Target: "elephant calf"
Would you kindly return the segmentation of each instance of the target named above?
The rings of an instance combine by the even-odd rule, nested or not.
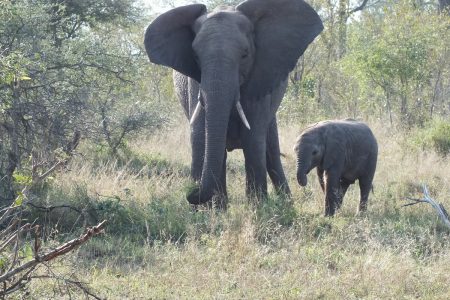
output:
[[[317,168],[317,172],[322,190],[325,194],[325,216],[332,216],[340,206],[343,198],[350,184],[353,184],[358,178],[360,189],[360,198],[359,211],[366,211],[368,196],[371,189],[376,166],[378,149],[377,142],[371,130],[366,124],[350,119],[343,120],[332,120],[319,122],[309,127],[300,134],[294,147],[297,157],[297,182],[304,187],[307,183],[307,175],[313,168]]]

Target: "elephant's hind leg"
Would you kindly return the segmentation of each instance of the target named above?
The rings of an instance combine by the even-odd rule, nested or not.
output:
[[[367,206],[368,198],[370,191],[372,187],[372,179],[367,177],[366,177],[359,179],[360,193],[360,195],[359,212],[363,212],[367,210]]]
[[[336,209],[338,209],[341,207],[343,200],[344,197],[349,187],[353,182],[349,181],[344,178],[341,178],[340,183],[340,192],[338,196],[336,205]]]
[[[373,180],[375,172],[377,159],[375,155],[375,159],[369,159],[367,167],[367,175],[359,178],[360,193],[360,197],[359,212],[362,212],[367,210],[367,206],[368,198],[369,194],[372,189]]]

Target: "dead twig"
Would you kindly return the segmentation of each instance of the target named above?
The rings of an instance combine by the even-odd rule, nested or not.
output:
[[[411,206],[420,203],[428,203],[437,211],[439,216],[446,226],[450,228],[450,223],[449,216],[446,210],[442,204],[441,203],[437,203],[434,199],[430,197],[429,192],[427,187],[424,183],[423,185],[423,198],[421,199],[417,199],[408,197],[407,199],[414,202],[412,202],[406,204],[402,206]]]
[[[30,202],[27,202],[26,205],[30,206],[39,210],[46,212],[50,212],[54,210],[55,209],[63,208],[67,208],[72,210],[80,214],[82,214],[82,211],[79,209],[75,207],[69,205],[65,205],[47,206],[39,206],[34,204]]]
[[[66,285],[70,285],[75,287],[82,291],[84,294],[98,300],[102,300],[105,299],[98,296],[91,291],[88,286],[88,283],[76,280],[74,280],[63,278],[51,272],[53,274],[49,275],[43,275],[31,276],[30,279],[52,279],[63,282]],[[60,291],[61,295],[62,294],[64,292]],[[49,269],[49,271],[53,271],[51,270]]]
[[[27,223],[15,231],[7,238],[5,240],[0,247],[0,252],[2,252],[6,246],[7,247],[12,241],[16,241],[17,237],[17,235],[21,234],[23,232],[30,230],[31,226],[33,226],[29,223]]]
[[[103,232],[103,229],[106,223],[106,219],[94,227],[88,228],[84,234],[77,238],[67,242],[53,250],[45,254],[41,255],[35,254],[34,259],[18,267],[13,269],[6,273],[0,276],[0,284],[8,280],[17,274],[28,269],[33,268],[40,263],[44,262],[49,261],[57,257],[67,253],[84,243],[90,238]]]

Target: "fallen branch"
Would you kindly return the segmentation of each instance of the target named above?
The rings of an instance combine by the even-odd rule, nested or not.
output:
[[[43,255],[35,254],[35,258],[28,262],[0,276],[0,283],[2,283],[10,279],[10,278],[23,271],[33,268],[40,263],[44,262],[49,261],[59,256],[67,253],[71,251],[80,245],[84,243],[92,237],[99,234],[103,232],[103,229],[106,223],[106,219],[94,227],[88,228],[84,234],[77,238],[67,242],[53,250]]]
[[[430,197],[429,192],[427,187],[424,183],[423,186],[423,195],[424,195],[422,199],[407,198],[408,200],[413,201],[402,206],[411,206],[420,203],[428,203],[438,212],[439,216],[446,226],[450,228],[450,223],[449,216],[446,210],[442,204],[441,203],[437,203],[435,200]]]

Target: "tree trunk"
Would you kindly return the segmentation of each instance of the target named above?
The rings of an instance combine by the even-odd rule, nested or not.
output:
[[[347,26],[346,24],[349,16],[348,11],[348,0],[340,0],[339,2],[338,13],[338,40],[337,59],[341,59],[345,54],[346,48],[346,32]]]

